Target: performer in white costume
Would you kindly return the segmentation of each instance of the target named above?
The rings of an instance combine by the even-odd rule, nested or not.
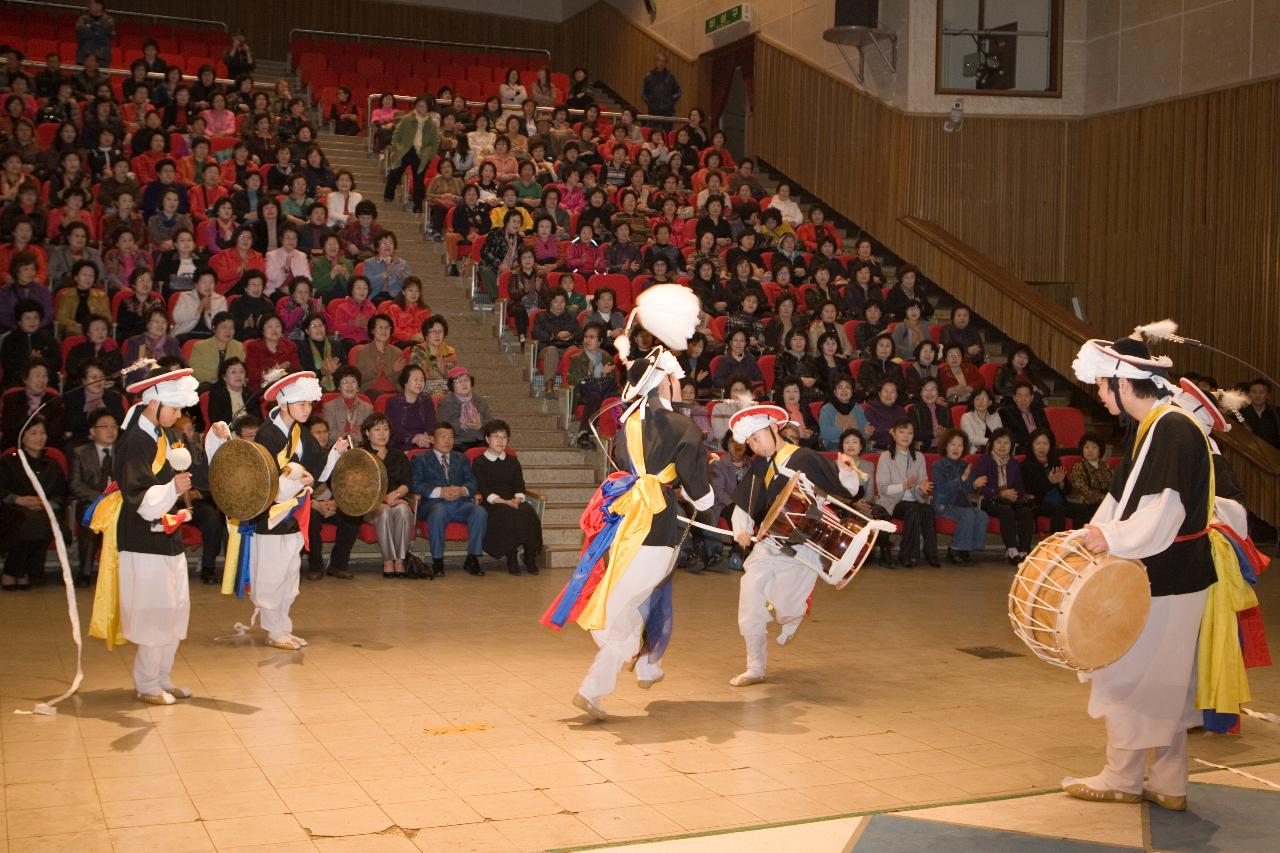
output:
[[[1089,801],[1137,803],[1144,798],[1170,809],[1185,810],[1188,774],[1187,729],[1200,723],[1195,672],[1197,644],[1211,586],[1228,576],[1215,567],[1215,550],[1209,529],[1213,500],[1209,446],[1198,422],[1180,407],[1171,405],[1170,358],[1152,356],[1143,340],[1128,337],[1115,342],[1090,340],[1081,349],[1072,367],[1081,382],[1096,383],[1100,400],[1129,427],[1130,441],[1109,492],[1083,534],[1088,549],[1145,562],[1153,596],[1146,624],[1134,645],[1117,662],[1084,676],[1092,682],[1088,714],[1105,720],[1107,735],[1106,766],[1092,777],[1063,779],[1064,790],[1072,796]],[[1148,749],[1155,754],[1144,786]]]
[[[621,397],[630,404],[622,416],[615,452],[619,469],[601,484],[581,520],[588,537],[574,575],[543,617],[542,623],[557,629],[572,618],[591,633],[599,649],[572,703],[595,719],[607,718],[601,699],[613,691],[619,671],[633,660],[639,687],[650,688],[664,678],[661,660],[671,631],[670,576],[685,529],[679,518],[674,483],[680,483],[680,493],[699,513],[710,509],[715,498],[707,479],[707,455],[700,430],[690,418],[671,410],[671,401],[679,398],[679,379],[685,375],[673,353],[660,346],[627,362],[629,382]],[[627,333],[636,321],[672,350],[681,351],[698,324],[698,297],[681,285],[655,285],[641,294],[627,324]],[[628,338],[617,338],[618,352],[625,361],[630,354]]]
[[[271,381],[263,395],[267,402],[276,404],[265,423],[257,430],[255,441],[267,449],[281,469],[274,506],[256,519],[251,532],[229,536],[226,573],[223,583],[224,594],[232,591],[239,548],[250,547],[250,594],[255,610],[249,626],[259,615],[270,646],[297,651],[308,644],[292,632],[291,607],[299,592],[301,553],[304,547],[305,520],[309,511],[310,489],[314,482],[326,482],[338,457],[351,446],[345,436],[337,441],[326,457],[308,429],[303,427],[323,392],[314,372],[300,371]],[[210,460],[222,442],[218,441],[209,449]]]
[[[777,643],[784,646],[799,628],[819,574],[814,570],[821,565],[817,553],[807,548],[795,548],[792,554],[769,538],[752,544],[752,534],[790,478],[800,474],[815,487],[845,503],[852,504],[863,490],[861,473],[854,462],[841,453],[835,462],[815,451],[786,442],[778,432],[788,421],[788,413],[777,405],[765,404],[750,406],[734,414],[729,423],[734,440],[747,445],[756,456],[734,492],[731,520],[734,538],[743,549],[752,549],[744,564],[740,587],[738,625],[746,646],[747,670],[730,680],[731,686],[742,687],[764,682],[767,659],[767,627],[775,619],[780,625]]]
[[[170,514],[181,495],[191,487],[190,452],[182,447],[172,428],[184,408],[198,403],[197,382],[188,368],[155,375],[126,387],[128,392],[142,398],[127,414],[115,452],[112,476],[118,485],[120,503],[114,539],[118,558],[119,625],[124,638],[138,646],[132,675],[139,700],[163,706],[192,695],[189,689],[172,684],[171,673],[179,644],[186,636],[190,608],[187,563],[179,527],[191,518],[189,509]],[[105,585],[117,580],[110,571],[99,575]]]

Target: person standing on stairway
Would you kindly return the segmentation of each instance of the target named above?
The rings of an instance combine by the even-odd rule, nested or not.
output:
[[[674,116],[675,106],[682,96],[682,90],[678,79],[675,74],[668,69],[668,56],[660,50],[655,56],[654,67],[645,75],[642,85],[642,97],[650,114],[657,116]],[[665,131],[670,129],[671,121],[658,121],[653,124]]]
[[[393,134],[387,153],[390,166],[384,191],[384,201],[393,203],[397,186],[405,169],[411,169],[412,191],[412,208],[414,213],[420,212],[425,193],[425,172],[438,151],[439,135],[435,122],[429,113],[431,98],[421,94],[415,101],[413,110],[400,120]]]

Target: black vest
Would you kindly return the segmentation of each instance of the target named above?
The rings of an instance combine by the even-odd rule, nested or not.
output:
[[[120,486],[122,505],[117,525],[117,545],[119,551],[170,556],[182,554],[184,549],[180,532],[176,531],[170,534],[154,530],[151,522],[144,519],[137,513],[148,489],[154,486],[167,484],[174,479],[176,473],[165,459],[157,473],[151,473],[158,443],[142,425],[142,416],[138,415],[113,448],[113,476]],[[172,447],[177,438],[171,430],[160,429]]]

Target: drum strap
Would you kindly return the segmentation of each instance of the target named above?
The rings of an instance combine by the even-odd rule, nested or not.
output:
[[[779,469],[786,466],[784,465],[799,448],[797,445],[786,443],[773,455],[768,468],[764,476],[765,485],[767,488],[776,473],[780,473]]]

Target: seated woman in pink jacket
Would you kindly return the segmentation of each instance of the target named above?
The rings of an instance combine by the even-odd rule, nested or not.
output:
[[[354,277],[349,287],[349,297],[344,300],[338,300],[331,312],[333,329],[340,339],[348,343],[363,343],[369,340],[368,325],[369,319],[376,313],[376,308],[370,297],[370,281],[362,275]]]
[[[593,274],[605,272],[606,267],[604,253],[601,247],[593,240],[593,227],[588,223],[583,223],[579,229],[579,236],[566,245],[564,260],[562,270],[576,272],[588,278]]]

